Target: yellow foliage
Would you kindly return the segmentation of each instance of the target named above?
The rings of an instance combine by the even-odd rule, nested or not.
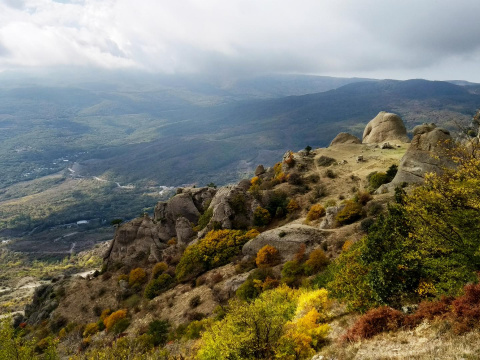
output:
[[[103,310],[100,316],[100,319],[103,320],[109,316],[112,312],[112,310],[108,308]]]
[[[312,309],[302,317],[289,322],[285,326],[285,335],[281,338],[279,347],[282,352],[280,358],[285,359],[305,359],[309,358],[315,354],[315,348],[321,340],[323,340],[327,335],[330,329],[328,324],[319,324],[318,321],[321,320],[321,315],[316,309]]]
[[[324,207],[320,204],[314,204],[316,205],[312,205],[307,215],[306,219],[307,221],[311,221],[316,220],[324,216],[326,212]]]
[[[239,230],[231,230],[225,229],[223,230],[211,231],[202,239],[195,244],[188,246],[182,256],[179,263],[176,268],[176,275],[178,280],[183,281],[199,274],[204,271],[226,264],[241,251],[242,246],[248,241],[258,235],[258,231],[253,229],[246,232]]]
[[[298,360],[311,358],[319,344],[328,334],[329,326],[320,322],[327,317],[321,313],[322,303],[318,298],[326,301],[326,290],[294,290],[285,285],[281,285],[275,289],[265,291],[252,302],[245,302],[235,299],[230,302],[226,316],[222,320],[215,322],[203,333],[199,346],[199,350],[194,358],[201,360],[220,359],[254,359],[258,358]],[[299,317],[295,316],[300,305],[303,309]]]
[[[99,330],[98,325],[97,323],[90,323],[86,325],[83,333],[83,337],[88,337],[88,336],[96,334]]]
[[[436,290],[435,286],[432,282],[426,281],[421,281],[418,286],[417,291],[417,292],[421,297],[425,297],[432,296],[436,295]]]
[[[127,310],[123,309],[124,310],[119,310],[111,314],[103,320],[104,324],[106,328],[107,332],[111,330],[114,325],[120,320],[126,318],[127,314]]]
[[[252,187],[254,185],[260,185],[261,179],[257,176],[256,176],[251,179],[251,183]]]
[[[317,310],[322,316],[322,320],[326,320],[328,317],[328,310],[330,306],[330,302],[328,298],[328,291],[324,288],[316,290],[299,290],[298,304],[295,315],[297,318],[302,317],[313,309]]]
[[[145,283],[147,279],[147,276],[145,270],[141,268],[137,268],[130,271],[128,282],[129,282],[129,286],[131,287]]]
[[[291,199],[288,204],[287,207],[287,211],[290,213],[292,213],[300,209],[300,207],[298,203],[293,199]]]
[[[172,237],[167,243],[168,245],[172,246],[177,244],[177,240],[176,237]]]

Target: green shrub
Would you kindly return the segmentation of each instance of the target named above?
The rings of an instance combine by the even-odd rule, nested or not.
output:
[[[189,300],[189,307],[193,309],[194,308],[195,308],[201,304],[201,297],[198,295],[197,295],[193,297]]]
[[[87,337],[96,334],[99,330],[99,328],[97,323],[90,323],[86,325],[84,330],[83,333],[83,337]]]
[[[323,250],[319,249],[314,249],[310,254],[308,259],[305,263],[304,267],[305,269],[305,273],[310,275],[321,271],[326,268],[326,267],[329,263],[329,260]]]
[[[275,192],[270,192],[267,197],[267,204],[265,208],[267,209],[270,214],[272,218],[275,217],[278,210],[278,208],[282,208],[283,214],[287,214],[287,208],[289,201],[288,196],[285,192],[281,191],[273,191]]]
[[[258,235],[258,231],[252,230],[247,232],[239,230],[212,230],[202,239],[195,244],[188,246],[181,258],[179,263],[176,268],[176,276],[177,280],[182,281],[193,279],[203,272],[227,264],[232,258],[240,253],[243,245],[248,241]]]
[[[168,289],[168,287],[172,284],[173,280],[173,279],[168,273],[164,273],[157,278],[150,281],[145,288],[144,296],[148,299],[152,299],[159,295],[163,292]]]
[[[141,298],[139,295],[135,294],[133,294],[124,301],[123,303],[125,307],[130,309],[135,307],[139,305],[141,300]]]
[[[236,293],[237,297],[245,301],[251,301],[259,296],[263,289],[260,283],[264,282],[269,278],[275,278],[270,268],[261,268],[257,269],[250,274],[245,282],[237,289]]]
[[[163,320],[153,320],[153,321],[149,323],[148,328],[147,334],[148,334],[152,337],[154,346],[163,346],[166,344],[168,337],[170,325],[167,321]]]
[[[336,161],[334,158],[333,158],[326,156],[323,155],[319,157],[317,161],[318,166],[320,166],[324,167],[329,166],[337,162]]]
[[[333,179],[337,177],[336,173],[332,170],[331,169],[327,169],[325,172],[325,176],[329,178]]]
[[[194,228],[195,231],[199,231],[203,229],[207,226],[211,219],[213,215],[213,208],[208,208],[204,213],[200,215],[197,225]]]
[[[269,211],[261,207],[257,207],[255,210],[253,215],[254,225],[259,226],[264,226],[269,224],[271,220],[271,216],[269,212]]]
[[[339,224],[344,225],[352,223],[361,218],[362,214],[362,206],[358,203],[355,202],[351,200],[347,201],[346,202],[344,208],[338,212],[336,216],[336,220]]]
[[[156,278],[163,273],[168,270],[168,265],[164,262],[160,262],[156,264],[155,264],[152,270],[152,278]]]
[[[239,193],[240,194],[236,194],[233,198],[229,200],[229,203],[233,210],[234,210],[235,214],[245,214],[247,209],[246,208],[246,202],[245,198],[243,194]]]
[[[282,278],[282,282],[290,286],[298,286],[301,282],[305,274],[304,271],[304,267],[299,261],[293,260],[294,261],[289,261],[284,264],[282,268],[281,274]]]
[[[119,320],[112,326],[111,331],[113,334],[117,335],[122,333],[127,329],[130,324],[130,320],[127,318],[123,318]]]
[[[371,190],[375,190],[379,188],[380,186],[389,182],[389,178],[386,173],[382,172],[379,172],[372,174],[369,179],[369,187]]]

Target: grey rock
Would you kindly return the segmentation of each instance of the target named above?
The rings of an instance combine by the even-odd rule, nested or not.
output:
[[[257,176],[261,175],[265,173],[265,169],[263,165],[258,165],[255,171],[255,176]]]
[[[429,172],[441,172],[444,167],[454,167],[454,163],[449,158],[447,153],[452,143],[452,139],[450,134],[446,129],[438,128],[433,124],[425,124],[415,127],[414,132],[415,135],[409,148],[401,160],[398,171],[394,179],[388,186],[389,188],[393,186],[402,184],[403,182],[417,184],[423,183],[425,174]]]
[[[345,132],[341,132],[333,139],[329,146],[330,147],[340,144],[361,144],[362,142],[360,139],[353,135]]]
[[[391,141],[395,140],[405,142],[409,142],[409,140],[405,126],[401,118],[395,114],[382,111],[373,119],[368,123],[364,131],[362,141],[364,144],[381,143],[387,141]]]
[[[303,244],[305,245],[307,250],[321,244],[326,238],[328,233],[312,227],[310,226],[299,224],[289,224],[284,226],[263,232],[256,237],[245,244],[242,249],[243,255],[250,256],[255,256],[260,249],[266,245],[274,246],[279,252],[283,260],[291,260]]]
[[[127,265],[137,266],[151,262],[158,262],[161,258],[160,250],[167,246],[159,240],[159,226],[153,222],[149,217],[145,218],[138,218],[120,226],[116,231],[115,236],[110,247],[104,257],[107,267],[116,262],[120,262]]]
[[[176,228],[175,226],[176,233],[176,237],[179,244],[188,244],[192,239],[195,235],[195,233],[192,228],[192,225],[189,220],[184,217],[179,217],[176,221]]]
[[[343,209],[344,205],[339,205],[341,206],[333,206],[326,208],[326,214],[319,226],[322,229],[332,229],[336,227],[337,227],[336,216],[341,209]]]

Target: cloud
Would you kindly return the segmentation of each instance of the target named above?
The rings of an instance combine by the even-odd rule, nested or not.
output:
[[[316,73],[328,75],[395,77],[412,77],[455,78],[466,75],[468,80],[480,81],[480,70],[474,65],[480,61],[480,22],[476,18],[480,12],[480,2],[473,0],[460,0],[453,2],[445,0],[402,1],[352,0],[299,0],[295,2],[284,0],[177,0],[143,0],[139,3],[128,0],[0,0],[0,41],[7,51],[0,55],[0,69],[25,67],[88,66],[103,68],[135,68],[168,73],[197,72],[228,75],[273,72]]]

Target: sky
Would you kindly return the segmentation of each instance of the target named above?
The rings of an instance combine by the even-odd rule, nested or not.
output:
[[[239,77],[272,73],[314,74],[330,76],[385,78],[399,79],[420,78],[435,80],[461,79],[480,83],[480,0],[474,0],[245,0],[0,0],[0,71],[67,68],[130,69],[172,74],[196,73]]]

